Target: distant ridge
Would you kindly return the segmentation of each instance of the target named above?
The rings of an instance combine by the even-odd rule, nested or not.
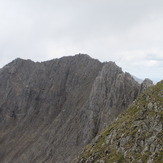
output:
[[[140,84],[144,81],[143,80],[138,78],[139,77],[137,77],[133,75],[132,75],[135,80]]]

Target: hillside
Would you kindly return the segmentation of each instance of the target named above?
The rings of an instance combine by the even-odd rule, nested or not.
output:
[[[111,163],[113,162],[118,163],[122,162],[127,163],[162,163],[163,161],[163,80],[156,85],[148,89],[135,100],[132,105],[130,105],[128,109],[118,116],[115,122],[114,122],[93,140],[93,142],[86,147],[79,157],[75,162],[78,163],[93,163],[91,162],[98,163]]]
[[[113,122],[115,118],[133,102],[137,96],[140,90],[140,85],[134,80],[130,74],[124,72],[113,62],[108,62],[102,63],[86,55],[79,54],[74,56],[65,57],[44,62],[34,62],[30,60],[24,60],[19,58],[13,61],[1,69],[0,70],[0,148],[0,163],[46,163],[69,163],[81,150],[84,146],[91,142],[92,139],[109,124]]]

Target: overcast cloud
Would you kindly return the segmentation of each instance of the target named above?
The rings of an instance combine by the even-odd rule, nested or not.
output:
[[[27,59],[31,59],[35,61],[43,61],[69,55],[73,55],[79,53],[85,53],[102,61],[115,61],[125,71],[127,71],[140,78],[148,77],[155,81],[163,79],[163,0],[80,0],[4,0],[0,0],[0,68],[17,57]]]

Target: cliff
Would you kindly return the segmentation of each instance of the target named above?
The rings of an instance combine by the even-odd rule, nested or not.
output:
[[[0,148],[0,163],[33,163],[39,163],[44,162],[53,163],[69,163],[81,150],[84,146],[91,142],[92,139],[109,124],[113,122],[116,117],[123,111],[134,101],[138,94],[141,86],[134,80],[130,74],[124,72],[113,62],[102,63],[97,60],[91,58],[87,55],[80,54],[75,56],[56,59],[40,63],[29,60],[17,59],[0,69]]]
[[[95,138],[92,143],[87,146],[75,162],[78,163],[104,163],[113,162],[120,163],[118,162],[131,163],[145,163],[143,162],[152,163],[159,163],[163,162],[163,101],[163,80],[157,84],[158,85],[153,86],[140,95],[127,110],[120,114],[116,120],[108,127]]]

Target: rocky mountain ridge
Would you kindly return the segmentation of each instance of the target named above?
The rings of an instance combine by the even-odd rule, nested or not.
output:
[[[152,87],[147,90],[136,99],[133,104],[116,119],[111,125],[95,138],[91,144],[87,146],[80,156],[75,162],[82,163],[103,163],[114,162],[137,163],[145,163],[143,162],[152,163],[159,163],[163,162],[163,102],[163,80],[156,85]]]
[[[80,54],[75,56],[56,59],[40,63],[29,60],[23,60],[19,58],[10,63],[0,70],[0,146],[4,148],[0,148],[0,162],[5,163],[27,163],[31,162],[38,163],[44,162],[53,163],[67,163],[71,162],[84,146],[91,142],[92,139],[109,124],[113,122],[115,118],[133,102],[140,92],[140,85],[134,80],[130,74],[124,72],[113,62],[102,63],[97,60],[91,58],[87,55]]]

